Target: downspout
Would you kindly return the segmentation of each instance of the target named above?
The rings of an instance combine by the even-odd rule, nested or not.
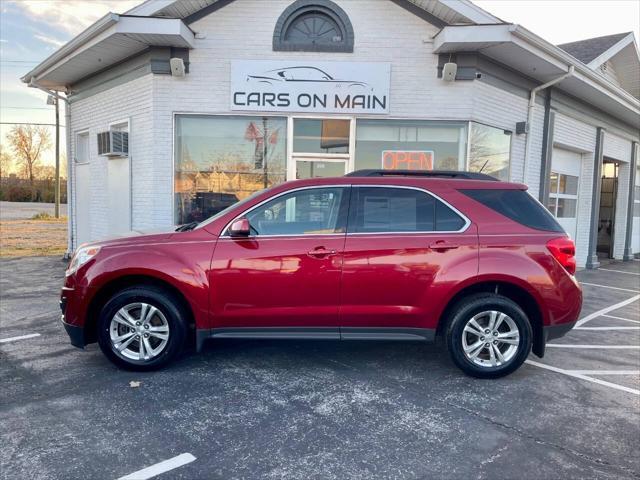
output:
[[[62,96],[56,91],[50,90],[38,84],[33,76],[27,86],[39,89],[48,94],[56,98],[65,102],[65,119],[66,141],[67,171],[67,212],[68,220],[67,224],[68,234],[68,241],[67,250],[63,259],[70,259],[73,252],[73,213],[72,190],[73,161],[70,157],[71,151],[71,112],[69,100],[66,96]]]
[[[523,183],[527,184],[527,175],[528,161],[531,145],[531,125],[533,120],[533,116],[536,98],[537,93],[551,86],[564,80],[569,77],[573,76],[574,72],[574,66],[570,65],[567,73],[564,74],[548,82],[533,88],[530,93],[530,97],[528,106],[526,126],[527,124],[527,131],[525,143],[525,149],[523,167]]]

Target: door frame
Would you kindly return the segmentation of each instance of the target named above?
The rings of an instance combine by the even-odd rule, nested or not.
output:
[[[344,163],[345,167],[345,173],[353,171],[355,163],[355,152],[356,116],[334,115],[317,115],[292,114],[287,117],[287,144],[286,148],[287,152],[286,165],[286,181],[296,180],[297,160],[339,163]],[[332,153],[316,153],[294,152],[293,144],[294,134],[294,122],[298,119],[331,120],[346,120],[350,121],[349,128],[349,140],[348,153],[344,154]]]
[[[609,247],[607,254],[607,259],[614,259],[616,217],[618,204],[619,182],[620,169],[623,162],[609,157],[603,158],[603,169],[606,162],[614,165],[614,177],[605,177],[603,173],[600,179],[600,189],[602,193],[602,185],[605,179],[613,179],[612,205],[611,207],[612,211],[611,216],[611,231]],[[602,194],[600,196],[600,203],[598,206],[598,227],[600,223],[600,213],[602,202]],[[596,243],[596,254],[597,252],[597,241]]]
[[[90,221],[91,215],[89,198],[84,202],[85,210],[80,209],[80,215],[77,208],[78,202],[79,178],[87,184],[82,186],[90,193],[91,189],[90,180],[90,172],[85,172],[85,169],[90,169],[91,159],[90,144],[90,131],[87,127],[73,132],[73,154],[72,163],[67,167],[73,170],[73,197],[67,199],[68,203],[74,202],[73,209],[73,214],[70,219],[72,224],[71,234],[73,241],[73,249],[76,249],[80,243],[85,243],[91,240],[91,230]],[[86,157],[79,161],[78,156],[79,137],[86,137]],[[87,238],[81,239],[83,242],[78,242],[80,233],[86,233]],[[81,219],[80,216],[86,213],[86,218]],[[81,228],[77,227],[80,223],[84,223]],[[84,172],[88,174],[83,176]]]

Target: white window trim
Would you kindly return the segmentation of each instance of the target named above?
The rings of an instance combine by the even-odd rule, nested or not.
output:
[[[78,130],[74,132],[74,140],[73,165],[86,165],[90,164],[90,129],[83,129],[82,130]],[[87,144],[87,160],[80,162],[77,160],[78,144],[78,137],[83,135],[87,135],[88,139]]]
[[[568,176],[577,177],[578,179],[576,194],[570,194],[558,193],[560,186],[559,177],[556,186],[556,192],[549,191],[549,200],[553,199],[557,201],[555,201],[554,210],[550,212],[554,215],[555,218],[566,218],[571,219],[576,218],[577,220],[579,213],[579,206],[578,197],[580,192],[581,184],[581,175],[576,176],[574,172],[569,173],[563,169],[552,169],[550,174],[554,174]],[[558,205],[558,199],[568,199],[576,201],[576,207],[575,216],[567,217],[557,217]]]
[[[113,128],[113,127],[122,125],[126,124],[126,132],[130,133],[130,118],[120,120],[111,122],[108,125],[109,130],[110,132]]]

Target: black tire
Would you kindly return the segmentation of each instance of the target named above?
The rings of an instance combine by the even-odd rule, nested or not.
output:
[[[98,342],[102,351],[109,360],[119,367],[127,370],[142,371],[150,371],[164,367],[177,357],[183,350],[188,329],[188,318],[181,301],[173,294],[159,287],[143,285],[131,287],[118,292],[112,296],[102,309],[98,321]],[[138,302],[150,305],[159,310],[168,324],[169,336],[163,349],[154,357],[147,360],[137,360],[129,358],[117,351],[111,340],[110,331],[111,321],[119,310],[124,307]]]
[[[459,301],[451,310],[448,320],[445,337],[446,345],[452,360],[462,371],[471,376],[485,379],[503,377],[517,370],[527,358],[531,350],[532,340],[532,330],[530,322],[527,316],[520,306],[508,298],[497,294],[482,293],[468,296]],[[494,366],[478,365],[468,358],[464,351],[463,342],[464,329],[467,322],[477,315],[488,311],[496,311],[508,315],[517,327],[519,335],[519,344],[512,357],[502,365]]]

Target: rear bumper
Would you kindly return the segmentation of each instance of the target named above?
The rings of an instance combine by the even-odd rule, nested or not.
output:
[[[545,326],[544,331],[545,343],[551,340],[563,337],[571,330],[573,329],[577,322],[578,321],[566,323],[550,326]]]

